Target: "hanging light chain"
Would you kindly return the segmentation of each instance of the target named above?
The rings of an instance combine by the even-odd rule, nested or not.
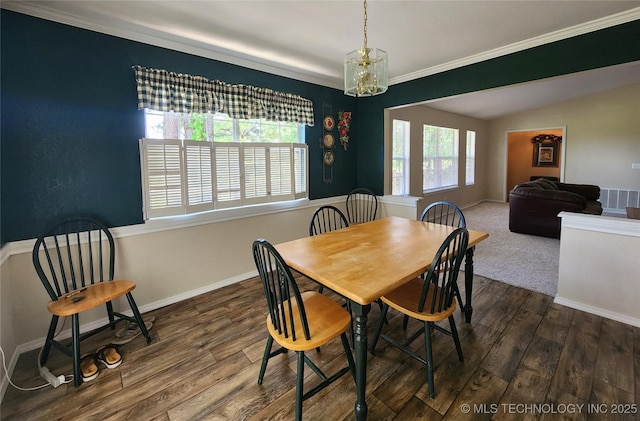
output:
[[[364,49],[367,49],[367,2],[368,1],[364,0]]]

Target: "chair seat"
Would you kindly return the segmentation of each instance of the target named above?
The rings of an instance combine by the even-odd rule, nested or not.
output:
[[[279,345],[290,350],[297,351],[305,351],[313,349],[325,344],[340,335],[348,329],[351,324],[351,318],[348,312],[344,310],[341,306],[330,298],[314,291],[308,291],[301,294],[303,300],[309,326],[311,340],[306,340],[302,332],[300,319],[296,304],[294,302],[294,323],[296,324],[298,336],[294,342],[289,332],[289,338],[285,337],[284,333],[280,333],[275,329],[268,315],[266,322],[269,333]]]
[[[62,296],[57,301],[50,301],[47,305],[49,312],[57,316],[68,316],[82,312],[110,301],[131,291],[136,287],[135,282],[130,280],[114,280],[112,281],[106,281],[86,286],[86,290],[78,293],[70,292]]]
[[[382,301],[391,307],[413,318],[424,321],[441,321],[453,314],[456,308],[456,301],[452,299],[452,304],[447,308],[439,312],[431,313],[428,307],[433,300],[434,291],[440,291],[440,287],[435,288],[432,284],[425,301],[425,307],[422,313],[418,311],[418,306],[424,283],[424,280],[420,278],[415,278],[394,290],[388,294],[381,297]]]

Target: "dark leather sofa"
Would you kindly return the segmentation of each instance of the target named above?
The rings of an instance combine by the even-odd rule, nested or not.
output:
[[[516,185],[511,191],[509,197],[510,210],[509,215],[509,229],[513,232],[556,238],[560,238],[561,219],[556,215],[563,211],[601,215],[603,210],[601,204],[598,200],[600,196],[600,187],[595,185],[573,184],[552,181],[542,178]]]

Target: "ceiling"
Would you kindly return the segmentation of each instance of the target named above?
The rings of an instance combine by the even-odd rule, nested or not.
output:
[[[197,1],[100,1],[86,0],[20,1],[2,0],[2,8],[112,35],[210,58],[342,90],[344,54],[363,46],[363,2],[350,0],[282,1],[271,0]],[[391,85],[619,24],[640,19],[640,1],[533,0],[489,1],[367,0],[367,30],[368,46],[389,52],[389,81]],[[609,79],[608,75],[590,76],[585,74],[574,82],[554,80],[543,91],[526,85],[518,86],[519,107],[524,106],[523,99],[561,92],[570,88],[574,95],[586,84],[590,86],[604,78]],[[459,97],[431,105],[447,107],[449,111],[470,115],[477,106],[467,102],[464,112]],[[613,80],[623,73],[626,83],[640,83],[640,72],[637,65],[615,73]],[[480,118],[493,118],[502,111],[476,115]],[[486,107],[492,97],[473,100]]]

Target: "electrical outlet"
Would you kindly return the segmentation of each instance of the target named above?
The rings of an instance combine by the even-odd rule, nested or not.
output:
[[[632,169],[640,169],[640,163],[632,163],[631,166]]]

